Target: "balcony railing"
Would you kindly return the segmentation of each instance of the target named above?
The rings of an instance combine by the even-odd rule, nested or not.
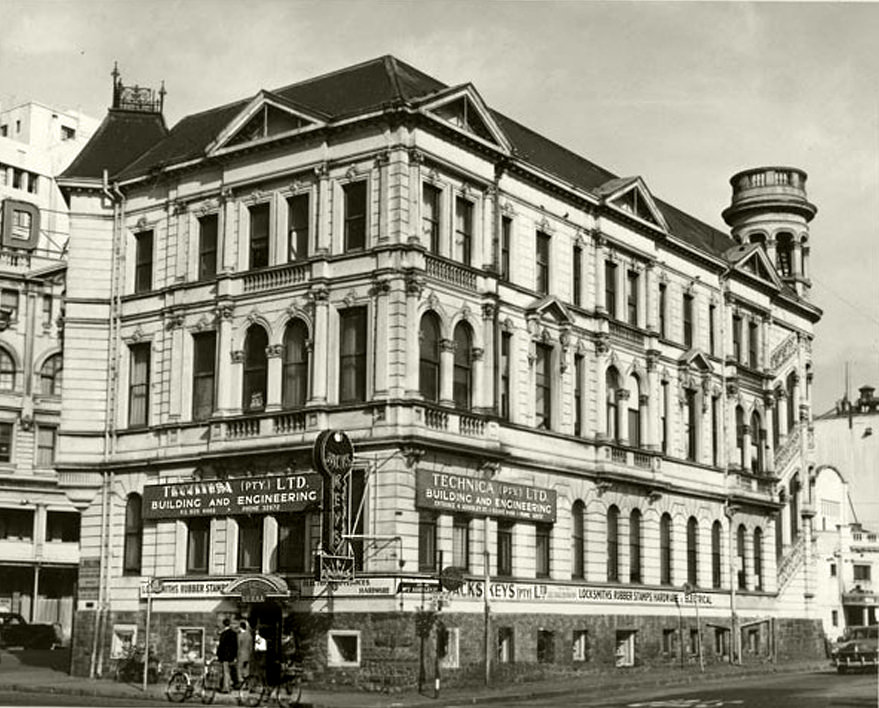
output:
[[[459,432],[463,435],[474,437],[482,437],[485,432],[485,420],[480,417],[461,414],[459,417]]]
[[[295,263],[246,273],[243,279],[243,291],[247,293],[276,289],[304,282],[310,279],[310,263]]]
[[[770,497],[774,492],[777,479],[771,477],[765,477],[748,473],[743,471],[734,472],[733,478],[735,487],[739,489],[755,493],[770,495]]]
[[[426,408],[425,411],[425,423],[428,428],[444,431],[448,430],[449,420],[449,416],[447,412],[430,408]]]
[[[306,414],[301,412],[287,413],[274,416],[273,421],[273,427],[275,434],[285,434],[303,432],[306,430],[307,424]]]
[[[624,342],[640,346],[644,346],[644,335],[632,326],[622,322],[612,320],[609,324],[609,330],[611,337],[616,338]]]
[[[224,438],[228,439],[244,439],[258,436],[260,432],[260,418],[247,418],[243,419],[226,421]]]
[[[452,262],[429,255],[425,255],[425,266],[427,275],[442,281],[470,290],[475,291],[477,287],[477,274],[466,266],[457,264]]]
[[[800,447],[801,431],[799,424],[793,431],[775,452],[774,463],[775,461],[775,468],[779,473],[783,472],[786,467],[799,451]]]

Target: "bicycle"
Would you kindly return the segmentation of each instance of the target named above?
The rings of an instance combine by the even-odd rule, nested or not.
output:
[[[238,699],[238,704],[252,708],[259,705],[264,701],[271,700],[273,694],[279,708],[290,708],[299,704],[301,699],[302,684],[305,677],[305,672],[301,665],[293,663],[283,664],[281,679],[277,685],[269,686],[261,676],[251,675],[244,680],[239,690]]]
[[[182,668],[177,668],[170,676],[165,692],[167,699],[171,702],[181,703],[198,693],[203,704],[209,704],[213,702],[216,692],[222,688],[223,678],[223,665],[216,659],[204,665],[203,669],[194,681],[188,665]]]

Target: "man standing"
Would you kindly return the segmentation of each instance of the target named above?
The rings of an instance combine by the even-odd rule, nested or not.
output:
[[[253,640],[246,621],[242,620],[240,623],[237,640],[237,663],[238,681],[242,682],[248,677],[250,670],[250,664],[253,645]]]
[[[237,659],[238,649],[238,642],[235,631],[230,626],[230,620],[226,617],[223,621],[224,627],[220,634],[217,655],[218,660],[222,663],[223,669],[223,685],[221,690],[226,693],[230,691],[232,686],[237,685],[237,668],[235,663]]]

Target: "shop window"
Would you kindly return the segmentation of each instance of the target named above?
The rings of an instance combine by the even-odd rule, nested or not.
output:
[[[328,635],[328,642],[327,663],[328,667],[356,667],[360,665],[361,657],[361,637],[359,631],[349,630],[329,630]]]
[[[747,650],[750,655],[758,655],[760,652],[760,633],[758,628],[749,628],[747,631]]]
[[[0,512],[0,540],[21,541],[32,541],[34,530],[34,511],[25,509],[2,509]]]
[[[431,311],[422,316],[420,326],[419,361],[419,391],[425,401],[438,402],[440,393],[440,324],[437,315]]]
[[[452,538],[453,544],[452,565],[465,571],[469,569],[470,535],[470,521],[468,517],[456,516],[453,521],[453,533]]]
[[[550,252],[551,240],[548,234],[538,231],[536,234],[535,257],[536,261],[536,277],[535,290],[540,294],[546,295],[549,291],[550,275]]]
[[[80,538],[80,513],[72,512],[48,511],[46,521],[46,539],[50,542],[59,542],[70,543],[79,542]]]
[[[0,463],[11,463],[13,442],[14,424],[6,422],[0,422]]]
[[[37,434],[36,467],[43,469],[50,468],[54,465],[55,459],[57,439],[57,427],[42,425],[37,426]]]
[[[504,216],[501,222],[500,266],[500,275],[501,279],[510,280],[510,261],[512,230],[512,218]]]
[[[142,497],[136,493],[130,493],[126,505],[123,558],[123,575],[139,575],[141,571],[142,545],[143,535],[142,508]]]
[[[365,249],[366,243],[366,181],[359,181],[344,185],[343,189],[344,203],[344,250],[348,252]]]
[[[677,653],[677,647],[678,633],[676,629],[667,628],[662,630],[662,653],[668,657],[674,657]]]
[[[615,666],[619,668],[624,667],[631,667],[635,665],[636,661],[636,642],[637,630],[617,630],[615,641]]]
[[[359,307],[343,310],[340,314],[340,328],[339,399],[341,403],[362,402],[366,400],[366,367],[367,356],[366,315],[367,311],[365,307]]]
[[[216,276],[217,268],[218,236],[218,214],[210,214],[199,219],[198,270],[198,280],[210,280]]]
[[[433,185],[426,183],[422,187],[422,220],[423,242],[431,253],[440,254],[440,236],[441,190]]]
[[[176,659],[178,663],[187,664],[203,663],[205,658],[204,653],[204,645],[205,629],[202,627],[177,627]]]
[[[472,375],[473,371],[472,344],[472,333],[469,325],[463,322],[459,322],[454,330],[453,400],[457,408],[468,410],[472,407]]]
[[[11,355],[4,349],[0,347],[0,391],[12,391],[15,389],[16,377],[16,370],[14,361]]]
[[[210,518],[204,517],[194,517],[187,520],[187,556],[186,573],[191,574],[207,574],[209,565],[208,561],[210,549]]]
[[[551,525],[547,524],[536,524],[536,556],[535,560],[536,564],[536,575],[540,578],[546,578],[550,577],[551,560]]]
[[[498,627],[497,642],[497,659],[498,663],[515,663],[515,644],[514,640],[515,636],[513,627],[506,627],[502,626]]]
[[[871,580],[871,566],[863,564],[853,564],[853,581],[870,582]]]
[[[262,567],[263,529],[263,516],[258,516],[238,517],[238,550],[237,567],[238,573],[259,573]]]
[[[572,507],[572,536],[571,540],[572,552],[572,579],[583,579],[585,576],[585,534],[584,530],[585,516],[585,506],[582,500],[576,500]]]
[[[309,244],[310,240],[310,199],[308,193],[293,196],[287,200],[288,208],[288,227],[289,261],[295,261],[307,259],[310,254]]]
[[[437,568],[437,521],[435,515],[427,512],[421,512],[419,515],[419,572],[436,572]]]
[[[307,326],[302,319],[293,319],[286,327],[284,337],[284,352],[282,398],[284,408],[298,408],[305,405],[308,395],[308,375],[309,363]]]
[[[63,358],[61,354],[56,354],[47,358],[40,370],[40,391],[42,395],[49,396],[60,396],[62,388]]]
[[[215,395],[216,339],[216,332],[206,332],[193,335],[193,411],[192,416],[195,421],[208,420],[214,411]]]
[[[446,669],[456,669],[460,668],[460,629],[455,627],[445,629],[444,642],[443,648],[445,653],[441,655],[441,668]]]
[[[296,573],[305,573],[309,566],[308,559],[309,551],[307,535],[307,514],[297,513],[299,514],[287,514],[278,517],[277,569],[281,572]]]
[[[591,650],[588,630],[584,629],[575,629],[572,633],[572,660],[575,662],[588,662],[590,659]]]
[[[499,576],[509,577],[513,575],[512,559],[513,557],[513,534],[514,526],[512,522],[498,520],[497,525],[497,572]]]
[[[270,203],[264,203],[250,207],[249,212],[250,222],[249,269],[265,268],[269,263]]]
[[[468,266],[472,265],[473,223],[473,216],[474,208],[472,202],[462,197],[457,197],[455,201],[455,236],[454,251],[456,260]]]
[[[535,348],[536,359],[534,364],[535,380],[535,428],[542,430],[550,430],[552,422],[552,346],[536,343]]]
[[[633,509],[630,515],[629,528],[629,548],[630,562],[629,583],[640,584],[642,580],[642,517],[641,512],[637,509]]]
[[[134,292],[138,293],[149,292],[152,288],[153,252],[153,230],[139,232],[134,236],[135,242],[135,261],[134,284]]]
[[[128,421],[129,427],[139,427],[146,426],[148,421],[149,405],[150,365],[151,344],[147,343],[135,344],[130,345],[129,394],[128,400],[129,412]]]
[[[121,659],[131,654],[137,645],[137,626],[130,624],[114,624],[110,655],[110,659]]]
[[[242,408],[247,412],[264,410],[266,403],[267,381],[267,373],[268,367],[266,349],[268,345],[268,337],[263,327],[257,324],[252,324],[248,330],[245,338],[244,349],[243,396]]]
[[[537,659],[538,663],[555,663],[555,650],[554,645],[555,639],[554,632],[547,630],[539,629],[537,633]]]

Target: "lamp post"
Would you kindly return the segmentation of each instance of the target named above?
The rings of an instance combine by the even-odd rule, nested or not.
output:
[[[697,626],[697,648],[700,667],[700,671],[704,673],[704,662],[702,644],[701,625],[698,610],[698,601],[695,597],[695,588],[691,583],[687,582],[683,587],[685,594],[692,597],[695,611]]]

